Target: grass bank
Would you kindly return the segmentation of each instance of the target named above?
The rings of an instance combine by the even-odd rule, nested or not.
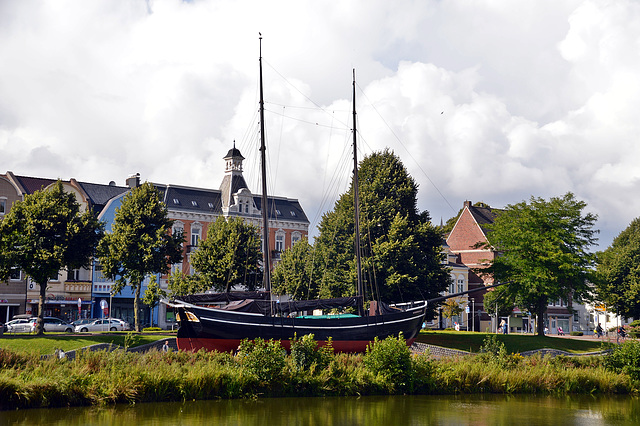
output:
[[[264,397],[414,394],[500,393],[561,394],[571,393],[638,394],[639,379],[635,374],[608,368],[604,357],[524,357],[507,353],[499,341],[494,341],[488,352],[472,356],[436,360],[426,355],[412,355],[402,340],[390,339],[375,343],[367,354],[335,354],[327,350],[315,350],[315,342],[303,338],[293,344],[291,354],[285,354],[277,342],[245,342],[237,355],[203,352],[196,353],[151,351],[143,355],[121,351],[107,352],[81,352],[74,361],[51,359],[42,360],[38,355],[0,350],[0,409],[190,400]]]
[[[47,334],[40,336],[26,334],[10,335],[4,335],[0,340],[0,349],[5,349],[13,352],[40,355],[53,354],[56,349],[61,349],[66,352],[101,343],[110,343],[115,345],[133,347],[153,342],[168,336],[175,336],[175,334],[170,335],[153,333],[151,334],[140,334],[128,332],[107,332],[109,333],[85,334]]]
[[[582,340],[570,338],[565,338],[520,334],[502,334],[456,331],[421,331],[416,340],[417,341],[423,343],[477,353],[488,335],[495,335],[498,340],[504,344],[508,353],[519,353],[533,350],[546,348],[562,350],[571,353],[582,353],[600,351],[602,346],[602,341],[595,338]]]

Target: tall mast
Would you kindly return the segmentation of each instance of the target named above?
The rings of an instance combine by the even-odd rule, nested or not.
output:
[[[261,143],[260,147],[261,157],[262,187],[262,210],[263,232],[263,258],[264,266],[263,283],[264,287],[267,292],[271,292],[270,273],[270,253],[269,238],[268,215],[267,187],[266,174],[266,149],[265,140],[264,117],[263,83],[262,72],[262,62],[261,47],[262,37],[261,33],[259,38],[260,42],[259,71],[259,84],[260,98],[259,102],[260,122],[260,133]]]
[[[357,157],[356,115],[356,93],[355,70],[353,68],[353,148],[354,170],[353,180],[355,216],[355,239],[354,246],[356,254],[357,284],[357,295],[362,297],[362,301],[358,303],[358,313],[361,317],[364,313],[364,294],[361,273],[360,233],[359,216],[360,218],[359,197],[358,162]]]

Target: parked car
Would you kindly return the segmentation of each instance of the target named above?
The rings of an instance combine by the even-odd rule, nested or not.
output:
[[[44,331],[49,332],[61,332],[70,333],[74,332],[74,326],[66,321],[55,317],[44,317]],[[36,327],[36,323],[34,321],[31,332],[35,331]]]
[[[82,332],[105,331],[124,331],[129,329],[128,324],[122,320],[118,319],[112,319],[107,318],[103,319],[94,320],[92,323],[79,325],[75,327],[75,332]]]
[[[80,325],[89,324],[97,320],[97,318],[86,318],[82,319],[76,320],[71,323],[74,327],[74,328]]]
[[[15,319],[10,321],[6,324],[7,332],[11,333],[15,333],[32,332],[32,326],[36,318],[21,318]]]

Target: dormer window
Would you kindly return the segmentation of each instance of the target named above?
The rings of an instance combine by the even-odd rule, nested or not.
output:
[[[209,208],[211,209],[215,208],[214,207],[213,203],[209,202],[208,205]]]
[[[192,205],[192,206],[197,207],[198,207],[198,205],[197,201],[193,200],[191,201]]]
[[[176,198],[175,199],[174,197],[173,202],[175,205],[180,205],[180,201]]]
[[[297,216],[295,212],[296,211],[290,211],[290,213],[292,217],[296,217]]]
[[[281,211],[277,209],[275,210],[276,214],[276,215],[281,216]]]

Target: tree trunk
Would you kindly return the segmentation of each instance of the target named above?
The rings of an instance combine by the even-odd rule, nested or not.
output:
[[[544,313],[546,309],[546,301],[544,300],[539,300],[538,302],[537,311],[536,316],[537,314],[537,335],[540,336],[544,336],[544,326],[545,328],[543,317]]]
[[[134,302],[134,324],[135,322],[134,328],[136,332],[140,332],[139,306],[141,287],[142,282],[138,282],[136,285],[135,289]]]
[[[36,325],[36,335],[43,335],[44,333],[44,301],[46,297],[47,283],[43,283],[45,284],[39,283],[38,284],[40,288],[38,303],[38,313]]]

